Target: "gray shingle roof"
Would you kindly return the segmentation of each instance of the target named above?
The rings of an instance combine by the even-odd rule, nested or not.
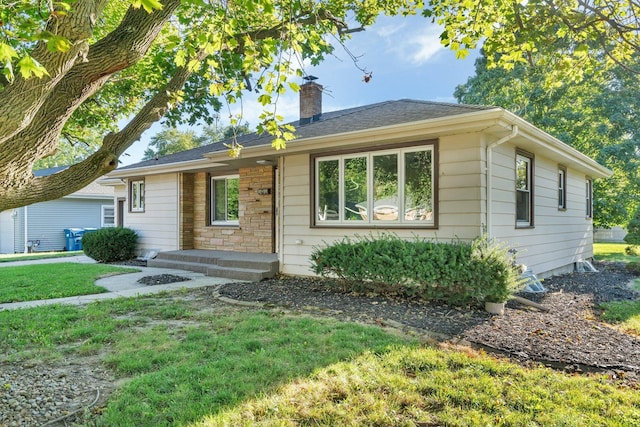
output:
[[[35,170],[33,172],[34,176],[38,177],[42,177],[51,175],[55,173],[57,173],[66,169],[70,166],[66,165],[65,166],[61,166],[43,169]]]
[[[433,102],[403,99],[404,100],[389,101],[337,111],[323,113],[321,118],[317,121],[302,125],[297,121],[291,124],[295,126],[297,139],[326,136],[424,120],[447,117],[496,108],[484,106]],[[205,154],[213,153],[227,150],[224,144],[231,141],[227,140],[189,150],[134,164],[119,168],[123,170],[170,164],[202,159]],[[263,145],[270,145],[273,138],[271,135],[260,135],[253,133],[237,137],[237,142],[246,147],[251,147]],[[292,140],[289,144],[296,143]]]

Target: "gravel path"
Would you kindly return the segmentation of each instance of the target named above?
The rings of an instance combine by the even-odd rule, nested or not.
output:
[[[114,389],[114,380],[109,373],[97,364],[93,366],[68,364],[62,363],[58,365],[0,364],[0,427],[35,426],[62,426],[67,425],[62,417],[69,416],[88,410],[104,397],[105,391]]]
[[[595,370],[609,372],[612,380],[622,379],[636,387],[640,373],[640,338],[620,331],[599,321],[594,309],[596,303],[605,301],[637,299],[638,295],[626,286],[634,278],[619,264],[599,264],[600,273],[577,273],[551,278],[543,281],[548,293],[522,295],[551,309],[546,313],[510,302],[503,316],[492,316],[480,309],[459,308],[335,291],[324,280],[305,278],[282,278],[253,283],[232,283],[219,287],[194,289],[189,291],[189,298],[209,309],[219,307],[225,299],[263,303],[267,308],[271,306],[347,320],[411,329],[437,339],[451,339],[469,342],[526,363],[534,361],[575,372]],[[45,426],[66,426],[70,420],[59,418],[89,410],[96,401],[102,405],[116,385],[114,378],[97,360],[69,361],[46,365],[15,363],[0,363],[0,427]],[[144,284],[153,285],[166,280],[177,281],[177,277],[152,276]]]

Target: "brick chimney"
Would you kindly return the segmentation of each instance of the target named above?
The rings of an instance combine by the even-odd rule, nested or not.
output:
[[[303,78],[308,82],[300,86],[300,124],[307,124],[319,120],[322,114],[322,98],[323,86],[314,82],[318,78],[314,76],[308,76]]]

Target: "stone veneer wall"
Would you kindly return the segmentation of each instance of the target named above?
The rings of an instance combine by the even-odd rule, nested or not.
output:
[[[179,176],[179,183],[180,187],[179,198],[180,207],[179,212],[180,213],[179,224],[180,229],[179,236],[179,250],[194,249],[194,196],[195,174],[191,173],[181,173]]]
[[[195,177],[194,194],[194,249],[224,250],[242,252],[274,253],[274,169],[270,166],[259,166],[261,167],[239,168],[239,226],[216,226],[208,225],[209,207],[210,200],[208,180],[211,178],[205,173],[197,173]],[[258,194],[268,189],[269,194]]]

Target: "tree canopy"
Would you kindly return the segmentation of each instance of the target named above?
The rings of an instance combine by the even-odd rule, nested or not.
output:
[[[222,102],[232,103],[241,99],[243,92],[255,91],[265,108],[257,129],[274,134],[274,147],[279,148],[294,135],[280,124],[276,103],[279,94],[298,87],[291,77],[301,75],[301,61],[320,62],[333,48],[329,40],[345,41],[354,29],[369,25],[381,14],[414,13],[417,4],[403,0],[332,1],[286,0],[61,0],[48,2],[25,0],[0,4],[0,180],[0,210],[61,197],[79,189],[117,166],[119,156],[155,122],[164,117],[170,123],[182,121],[212,123]],[[32,170],[37,161],[56,152],[63,134],[82,141],[86,129],[96,130],[102,136],[99,148],[91,155],[62,172],[45,177],[33,177]],[[129,122],[120,129],[116,125],[125,119]],[[237,125],[239,118],[234,118],[231,125]]]
[[[559,86],[561,75],[577,81],[586,74],[616,65],[630,74],[635,70],[627,61],[638,51],[638,4],[633,0],[592,0],[507,2],[500,0],[232,0],[22,0],[0,2],[0,210],[61,197],[77,190],[118,166],[118,157],[154,123],[164,117],[168,123],[212,123],[221,104],[239,102],[247,91],[256,92],[265,110],[256,129],[273,134],[273,147],[282,148],[293,136],[291,128],[281,125],[277,109],[277,98],[286,91],[298,89],[291,76],[300,75],[303,61],[316,64],[333,50],[332,42],[343,43],[355,31],[372,24],[380,14],[392,15],[421,13],[443,27],[441,42],[463,56],[482,42],[490,65],[498,64],[511,69],[520,64],[547,66],[546,86]],[[55,153],[61,143],[92,144],[96,150],[61,173],[35,178],[31,171],[37,162]],[[230,124],[237,125],[241,118],[233,117]],[[127,120],[127,124],[120,129],[117,124]]]
[[[603,64],[609,67],[615,64],[633,73],[639,73],[640,69],[626,64],[640,49],[640,3],[635,0],[538,0],[516,1],[492,0],[429,0],[423,14],[444,27],[440,41],[463,56],[481,44],[486,54],[489,69],[497,65],[510,70],[518,64],[541,65],[547,70],[547,84],[558,84],[567,79],[580,80],[585,73],[592,73]]]
[[[219,141],[250,133],[251,130],[247,122],[237,126],[227,126],[223,128],[219,128],[215,126],[209,126],[205,127],[201,135],[196,135],[195,131],[191,130],[183,131],[173,128],[166,127],[162,130],[152,137],[143,155],[142,160],[148,160],[167,155],[199,147]]]
[[[604,227],[626,224],[638,205],[637,196],[640,191],[640,127],[640,75],[627,73],[624,67],[616,66],[607,70],[597,70],[574,84],[551,88],[545,83],[549,70],[541,65],[531,67],[521,64],[510,70],[498,68],[488,69],[486,55],[476,60],[476,75],[456,88],[455,95],[459,102],[500,106],[511,111],[591,157],[614,171],[612,178],[597,180],[594,185],[594,225]],[[629,64],[635,66],[639,62],[630,60]]]

